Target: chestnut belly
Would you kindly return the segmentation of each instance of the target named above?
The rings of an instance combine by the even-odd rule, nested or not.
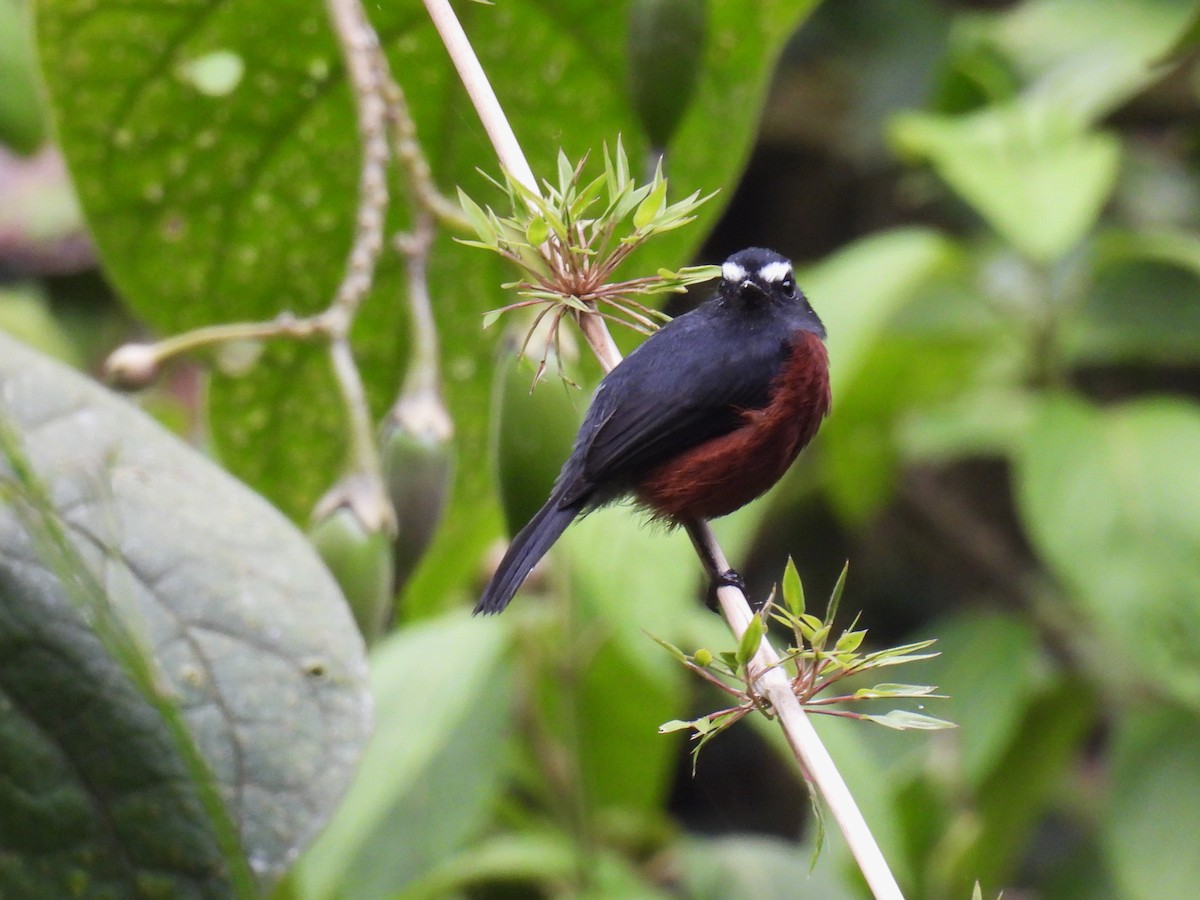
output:
[[[830,405],[827,358],[823,344],[813,335],[805,333],[796,337],[790,358],[772,385],[770,404],[762,409],[742,411],[740,426],[731,432],[698,445],[655,467],[637,482],[635,497],[658,517],[679,520],[700,518],[709,519],[727,515],[761,495],[778,481],[817,430]]]

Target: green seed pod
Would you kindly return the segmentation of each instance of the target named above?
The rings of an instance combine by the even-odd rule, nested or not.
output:
[[[518,358],[513,343],[504,342],[495,370],[492,397],[491,426],[491,446],[494,469],[502,506],[509,532],[514,533],[527,522],[546,500],[561,467],[570,452],[584,404],[581,397],[573,397],[557,378],[547,377],[531,391],[535,367],[526,359]],[[551,358],[547,371],[555,372],[556,364]]]
[[[433,390],[417,390],[402,394],[385,419],[380,430],[380,451],[386,486],[396,512],[398,528],[395,544],[397,592],[408,581],[428,548],[442,520],[451,492],[455,462],[452,421],[440,396]]]
[[[674,133],[691,100],[703,63],[707,30],[707,0],[632,0],[628,34],[629,83],[634,107],[653,147],[661,151]]]
[[[370,645],[382,635],[391,616],[393,592],[394,564],[390,537],[384,527],[370,528],[349,497],[354,491],[348,480],[334,488],[319,505],[308,536],[341,588],[366,643]]]

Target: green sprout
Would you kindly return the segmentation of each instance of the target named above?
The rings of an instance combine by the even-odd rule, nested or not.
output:
[[[660,733],[690,730],[696,745],[693,750],[693,766],[705,743],[754,710],[773,716],[769,702],[755,691],[754,681],[761,673],[750,667],[770,617],[791,630],[795,639],[779,663],[789,669],[793,691],[808,712],[868,721],[897,730],[935,730],[956,727],[950,722],[907,709],[894,709],[884,714],[870,714],[840,707],[867,700],[944,699],[933,686],[887,682],[832,696],[820,696],[848,676],[938,656],[925,652],[935,641],[926,640],[868,653],[860,650],[867,631],[856,630],[857,618],[831,642],[833,627],[848,573],[845,567],[834,587],[823,619],[806,612],[803,588],[795,565],[790,558],[781,583],[782,605],[773,592],[762,612],[754,617],[734,650],[716,652],[701,648],[690,656],[666,641],[653,638],[687,668],[736,700],[735,704],[689,721],[673,720],[660,726]]]
[[[684,291],[688,286],[715,278],[720,272],[716,266],[685,267],[676,271],[661,269],[654,275],[614,281],[615,270],[647,239],[690,223],[699,207],[714,195],[701,196],[699,191],[675,203],[667,203],[668,184],[659,165],[650,184],[637,185],[631,175],[627,156],[619,138],[613,155],[604,147],[604,172],[584,182],[587,155],[573,166],[561,149],[558,156],[557,183],[545,180],[543,197],[504,171],[504,184],[484,175],[507,196],[510,212],[506,216],[479,205],[460,188],[458,194],[464,212],[479,238],[461,243],[490,250],[511,261],[521,272],[521,279],[503,286],[517,291],[522,300],[485,314],[485,328],[505,313],[522,308],[539,308],[522,348],[523,353],[533,333],[548,316],[549,335],[535,381],[543,374],[551,347],[560,361],[558,330],[564,318],[592,314],[648,334],[670,317],[637,301],[634,297]]]

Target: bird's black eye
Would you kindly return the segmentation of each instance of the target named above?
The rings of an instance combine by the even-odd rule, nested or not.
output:
[[[781,284],[784,289],[789,292],[794,291],[796,287],[795,279],[790,275],[782,278]]]

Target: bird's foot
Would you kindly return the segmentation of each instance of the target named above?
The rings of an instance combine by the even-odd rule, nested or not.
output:
[[[722,587],[727,586],[735,587],[745,596],[753,611],[758,614],[764,604],[761,601],[757,603],[751,600],[745,580],[741,574],[733,569],[727,569],[719,574],[714,575],[712,581],[713,589],[709,591],[706,600],[706,605],[711,611],[719,613],[720,607],[717,596],[717,590]]]
[[[747,590],[746,583],[742,575],[734,569],[728,569],[714,577],[715,584],[718,588],[724,586],[731,586],[736,588],[745,594]]]
[[[745,597],[753,612],[757,614],[765,607],[766,598],[755,600],[751,598],[744,577],[734,569],[727,569],[714,578],[714,586],[718,588],[725,586],[731,586],[737,588]],[[715,597],[717,591],[713,591],[711,595],[714,601],[713,607],[716,611]]]

